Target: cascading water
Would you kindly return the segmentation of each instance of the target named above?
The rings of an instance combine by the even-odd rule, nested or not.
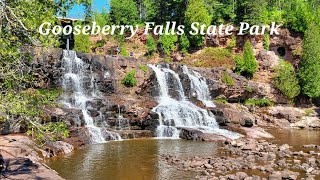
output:
[[[158,106],[152,109],[159,114],[159,118],[160,124],[157,128],[157,137],[164,137],[179,138],[180,128],[192,128],[200,130],[207,133],[211,133],[218,134],[231,138],[236,138],[240,136],[236,133],[218,128],[219,127],[215,119],[213,114],[207,110],[199,107],[188,101],[184,94],[183,87],[178,74],[171,69],[153,65],[148,65],[155,73],[157,80],[159,89]],[[195,79],[190,82],[195,84],[194,87],[197,93],[199,100],[207,101],[206,92],[202,92],[208,90],[207,86],[206,84],[206,88],[197,87],[199,82],[205,81],[199,79],[195,81],[196,75],[190,75]],[[175,89],[169,89],[168,82],[170,78],[177,84]],[[180,96],[177,100],[171,96],[169,91],[178,91]]]
[[[64,50],[63,53],[62,67],[66,70],[63,76],[63,88],[65,93],[64,96],[63,104],[71,108],[78,108],[82,110],[83,115],[86,125],[91,136],[92,143],[100,143],[105,142],[104,134],[110,137],[108,139],[118,140],[120,136],[116,135],[112,133],[103,132],[100,128],[95,125],[93,118],[89,114],[87,107],[87,103],[93,98],[89,95],[90,87],[87,87],[85,81],[88,80],[90,81],[90,85],[92,86],[91,79],[87,74],[86,76],[85,67],[85,63],[81,59],[77,57],[75,51],[70,51]],[[110,136],[115,136],[111,138]],[[94,90],[91,91],[94,92]]]
[[[191,84],[191,89],[196,95],[197,99],[201,101],[206,107],[215,107],[215,106],[211,99],[209,89],[207,84],[205,78],[201,76],[202,75],[195,71],[193,71],[188,69],[188,67],[184,65],[182,68],[183,68],[183,72],[187,75],[190,80]]]

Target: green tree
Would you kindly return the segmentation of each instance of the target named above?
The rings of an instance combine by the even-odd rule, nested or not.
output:
[[[274,83],[277,88],[278,89],[285,95],[289,98],[291,99],[299,95],[300,93],[300,87],[299,82],[297,76],[293,67],[289,62],[282,60],[279,65],[275,68],[275,72]]]
[[[315,98],[320,96],[320,45],[320,31],[318,27],[313,24],[311,24],[305,33],[305,37],[303,41],[303,55],[302,59],[300,63],[301,67],[299,71],[299,77],[301,84],[303,93],[307,95],[312,98]]]
[[[204,3],[204,0],[189,0],[187,8],[185,14],[185,24],[187,28],[186,28],[189,32],[192,23],[197,22],[201,25],[204,24],[207,26],[209,26],[211,22],[211,18],[212,19],[208,12]],[[199,47],[202,46],[204,40],[204,36],[200,35],[191,35],[188,33],[189,34],[188,39],[190,40],[190,44],[195,47]]]
[[[253,25],[264,24],[267,20],[268,13],[267,8],[267,2],[264,0],[243,0],[238,3],[237,9],[237,13],[238,21],[241,22],[246,22]]]
[[[175,44],[176,43],[178,39],[177,35],[161,35],[159,38],[158,42],[159,42],[162,48],[165,55],[170,55],[170,54],[175,48],[176,47]]]
[[[138,12],[136,3],[132,0],[111,0],[110,5],[110,17],[113,23],[117,24],[118,25],[132,25],[138,22]]]
[[[258,65],[255,57],[254,54],[251,43],[249,40],[247,40],[244,47],[243,57],[237,56],[235,57],[236,71],[241,74],[247,76],[251,76],[256,72],[257,68]]]
[[[149,35],[147,38],[146,44],[148,52],[148,54],[152,55],[157,49],[157,45],[153,37],[151,36],[153,35]]]
[[[255,57],[254,54],[251,42],[248,40],[247,40],[244,46],[244,52],[243,56],[244,66],[244,72],[251,75],[255,73],[257,69],[257,62]]]

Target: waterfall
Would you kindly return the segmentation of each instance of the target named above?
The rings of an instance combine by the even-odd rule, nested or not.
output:
[[[222,135],[231,138],[237,138],[238,134],[233,132],[222,129],[220,129],[215,119],[213,114],[209,111],[205,109],[199,107],[188,101],[184,95],[183,87],[178,74],[169,68],[165,68],[160,66],[152,65],[148,65],[155,73],[159,89],[158,104],[159,105],[152,110],[159,114],[159,124],[160,124],[157,128],[157,137],[164,137],[179,138],[180,128],[191,128],[200,130],[206,133],[212,133]],[[194,88],[198,96],[199,100],[207,101],[210,99],[208,92],[208,87],[204,88],[199,85],[205,83],[205,80],[201,79],[195,73],[190,75],[191,83],[194,84]],[[174,90],[179,92],[179,98],[175,98],[169,95],[171,90],[173,89],[169,89],[168,83],[170,78],[176,82],[177,82],[177,86]],[[191,80],[191,76],[195,80]],[[213,107],[215,105],[212,103]]]
[[[191,92],[192,90],[195,94],[196,92],[197,99],[201,101],[205,106],[210,107],[215,107],[215,106],[211,99],[209,89],[205,78],[201,76],[201,74],[195,71],[189,70],[187,66],[184,65],[182,68],[183,68],[183,72],[187,75],[191,82]]]
[[[62,67],[64,68],[65,72],[64,71],[62,86],[64,90],[64,97],[63,104],[71,108],[78,108],[82,110],[83,115],[86,125],[91,136],[92,143],[100,143],[105,142],[105,135],[110,139],[117,140],[120,136],[114,134],[109,132],[103,132],[101,128],[97,127],[94,123],[94,121],[89,112],[87,108],[87,104],[93,97],[89,95],[95,90],[89,90],[95,88],[91,87],[92,85],[92,81],[90,77],[86,73],[86,65],[81,59],[77,57],[75,51],[70,51],[64,50],[63,53]],[[88,87],[87,84],[91,84]],[[90,81],[89,83],[85,81]]]

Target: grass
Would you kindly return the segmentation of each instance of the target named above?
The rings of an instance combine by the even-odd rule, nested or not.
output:
[[[232,77],[225,71],[224,70],[222,77],[222,82],[229,86],[233,86],[234,85],[234,81]]]
[[[271,106],[273,105],[273,102],[268,99],[249,99],[245,101],[244,104],[247,105],[262,107]]]
[[[215,102],[221,103],[225,104],[228,103],[227,99],[214,99]]]
[[[145,65],[140,65],[139,69],[140,68],[145,74],[148,70],[148,67]]]
[[[183,63],[193,66],[198,67],[206,67],[210,68],[217,67],[224,67],[230,69],[234,67],[235,66],[232,53],[229,49],[223,48],[219,48],[209,47],[204,49],[199,53],[191,54],[187,56]]]

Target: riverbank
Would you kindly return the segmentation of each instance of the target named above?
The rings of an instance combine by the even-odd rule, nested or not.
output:
[[[320,131],[314,130],[284,129],[268,129],[275,138],[261,139],[244,138],[233,141],[214,142],[196,141],[189,141],[181,139],[139,139],[119,141],[112,141],[107,143],[85,146],[68,155],[47,159],[46,163],[58,172],[65,178],[70,180],[82,178],[87,179],[105,179],[105,177],[109,177],[113,179],[221,179],[238,179],[238,176],[246,175],[247,179],[279,179],[283,178],[292,179],[318,179],[320,147]]]
[[[42,179],[59,180],[63,180],[56,171],[53,170],[42,162],[44,160],[43,156],[46,152],[37,147],[33,141],[29,137],[22,135],[9,135],[5,136],[0,136],[0,154],[2,155],[1,164],[2,166],[0,179],[4,178],[5,179],[15,180],[28,179]]]

